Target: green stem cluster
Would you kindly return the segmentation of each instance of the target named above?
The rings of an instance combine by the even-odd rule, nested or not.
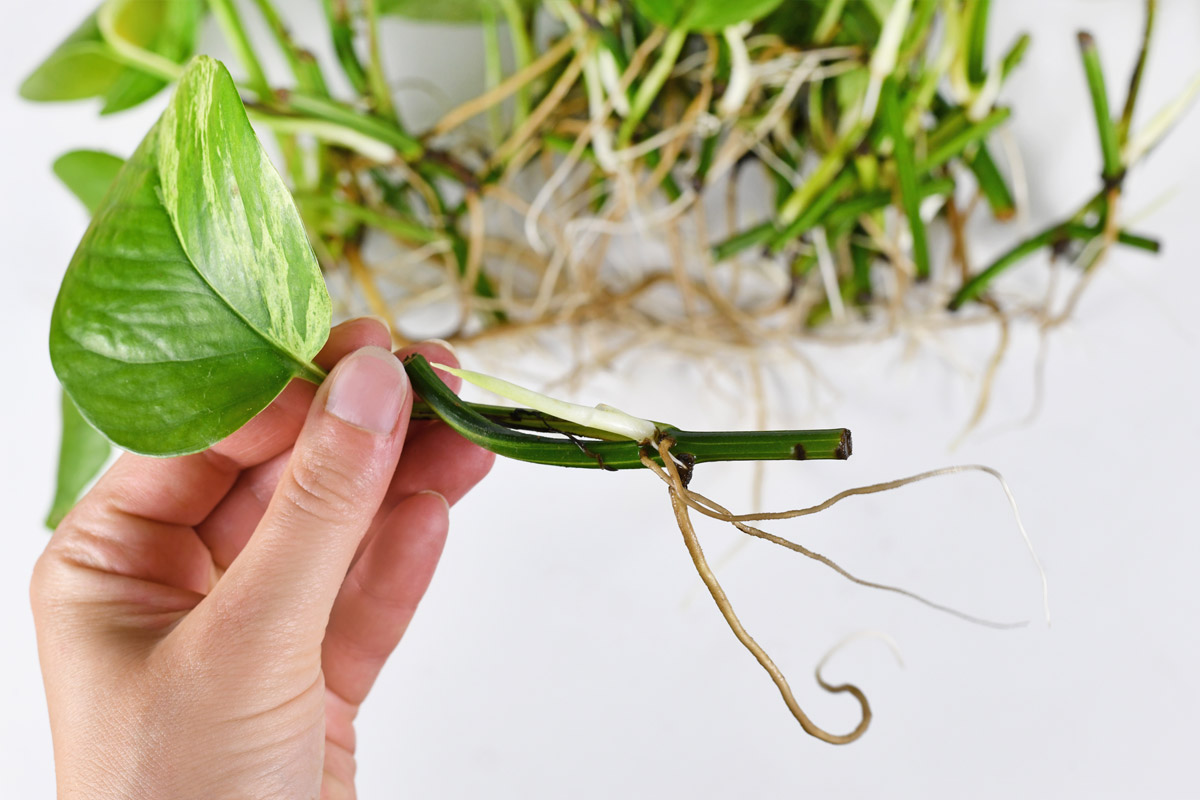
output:
[[[532,34],[538,4],[523,0],[480,4],[481,44],[487,49],[490,90],[471,112],[489,115],[494,155],[435,136],[407,131],[388,87],[379,30],[381,1],[321,0],[338,67],[354,98],[332,98],[330,74],[291,36],[274,0],[252,0],[294,78],[291,87],[274,87],[234,0],[210,0],[209,7],[242,67],[248,109],[279,136],[293,188],[327,269],[376,229],[407,245],[446,242],[446,254],[461,282],[484,327],[507,323],[483,249],[489,231],[477,231],[465,198],[488,196],[522,165],[540,156],[572,155],[592,170],[596,214],[620,207],[631,176],[655,175],[650,191],[676,203],[690,186],[702,195],[713,181],[714,164],[724,176],[756,161],[777,189],[768,216],[714,240],[709,252],[719,266],[760,247],[786,275],[789,299],[815,295],[801,291],[811,281],[830,299],[809,310],[810,325],[826,320],[834,294],[846,300],[849,311],[867,316],[895,282],[880,278],[886,270],[949,287],[951,311],[985,299],[994,280],[1035,254],[1103,235],[1105,243],[1157,250],[1157,242],[1119,228],[1115,205],[1129,168],[1125,154],[1155,18],[1156,0],[1148,0],[1141,48],[1119,118],[1112,117],[1097,45],[1086,32],[1078,38],[1100,144],[1103,192],[1080,211],[1015,244],[980,270],[953,271],[930,251],[928,227],[944,217],[961,254],[965,220],[948,209],[968,193],[978,193],[997,220],[1011,219],[1016,209],[1013,191],[995,158],[993,137],[1011,114],[995,98],[1029,46],[1029,36],[1019,36],[998,58],[988,59],[990,0],[903,0],[891,5],[834,0],[818,7],[792,0],[739,17],[739,5],[697,0],[667,17],[649,0],[542,0],[542,8],[567,24],[565,57],[546,65],[535,59]],[[114,25],[103,26],[120,63],[161,80],[176,80],[181,67],[149,46],[115,39]],[[790,58],[796,69],[822,72],[792,90],[786,77],[755,78]],[[501,25],[506,27],[518,81],[503,72]],[[905,230],[905,248],[885,238],[890,208]],[[817,272],[814,235],[819,229],[833,264]],[[663,135],[681,125],[679,137]]]

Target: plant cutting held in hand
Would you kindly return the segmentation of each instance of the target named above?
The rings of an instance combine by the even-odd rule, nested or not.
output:
[[[232,78],[219,62],[200,55],[185,69],[170,105],[126,164],[98,154],[76,154],[59,164],[65,179],[94,210],[94,218],[68,267],[51,321],[50,348],[54,367],[74,408],[113,443],[144,455],[170,456],[200,451],[228,436],[265,408],[294,377],[319,384],[326,373],[312,362],[329,332],[330,299],[292,199],[257,141]],[[852,450],[848,430],[719,432],[690,432],[604,407],[589,408],[559,401],[478,373],[428,363],[417,354],[404,362],[413,385],[424,399],[413,411],[414,418],[439,418],[465,437],[497,453],[537,463],[597,469],[649,469],[669,484],[673,507],[693,561],[733,631],[769,673],[804,730],[830,743],[845,743],[863,734],[871,715],[865,697],[857,687],[820,685],[831,691],[852,693],[862,707],[862,722],[848,734],[828,734],[805,716],[778,668],[743,628],[706,562],[687,514],[690,507],[826,564],[858,583],[904,594],[941,609],[965,616],[900,589],[858,579],[821,555],[745,524],[756,519],[801,516],[814,509],[763,516],[737,516],[686,487],[695,465],[711,461],[846,459]],[[464,403],[437,377],[436,367],[530,407],[520,408]],[[842,493],[823,506],[849,495],[882,491],[928,475]],[[69,446],[66,432],[63,452],[68,458],[89,448]],[[94,187],[116,171],[102,196]]]

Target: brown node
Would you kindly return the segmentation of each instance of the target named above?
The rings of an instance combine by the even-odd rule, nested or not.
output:
[[[842,460],[848,459],[852,453],[852,436],[849,429],[843,429],[839,442],[835,451],[836,458]]]

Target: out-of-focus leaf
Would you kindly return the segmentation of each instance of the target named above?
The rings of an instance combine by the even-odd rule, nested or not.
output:
[[[63,183],[84,205],[90,213],[94,214],[108,189],[113,182],[124,163],[124,159],[105,152],[90,150],[75,150],[62,155],[53,163],[53,171]]]
[[[55,528],[76,503],[83,491],[107,461],[111,451],[110,443],[84,419],[69,396],[64,392],[61,397],[62,436],[60,446],[55,496],[44,524],[51,529]]]
[[[107,461],[111,451],[110,443],[84,419],[68,395],[61,392],[61,436],[55,494],[45,524],[53,530],[77,502],[83,491]],[[66,153],[54,162],[54,172],[85,206],[93,214],[124,163],[122,158],[98,151],[78,150]]]
[[[783,0],[634,0],[634,5],[638,12],[655,23],[670,28],[681,27],[692,32],[717,32],[727,27],[750,21],[756,21],[780,6]]]
[[[26,99],[43,102],[66,101],[97,97],[103,98],[102,114],[114,113],[135,106],[151,97],[167,85],[165,81],[124,63],[105,39],[97,23],[98,12],[94,12],[47,57],[22,83],[19,94]],[[204,7],[202,0],[106,0],[114,5],[114,26],[117,34],[132,44],[181,64],[192,53]]]
[[[480,23],[484,17],[484,7],[489,6],[498,14],[503,12],[497,0],[378,0],[379,13],[399,16],[416,21],[456,24]],[[518,4],[528,12],[538,6],[538,0],[518,0]]]

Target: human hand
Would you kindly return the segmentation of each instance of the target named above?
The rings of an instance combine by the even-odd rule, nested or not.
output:
[[[400,361],[385,350],[389,335],[378,321],[355,320],[336,327],[316,362],[333,372],[320,388],[294,380],[275,402],[235,434],[204,453],[168,459],[123,455],[59,526],[33,572],[31,595],[53,736],[59,798],[354,798],[354,718],[384,662],[399,641],[432,577],[446,537],[449,507],[486,474],[494,458],[440,423],[409,423],[412,398]],[[447,350],[429,342],[400,352],[419,351],[434,362],[457,363]]]

